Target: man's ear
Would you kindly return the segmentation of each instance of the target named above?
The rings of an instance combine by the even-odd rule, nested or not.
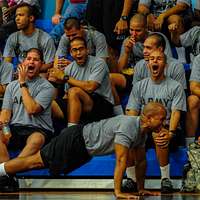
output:
[[[35,20],[35,18],[32,14],[30,17],[29,15],[30,21],[31,22],[33,23]]]

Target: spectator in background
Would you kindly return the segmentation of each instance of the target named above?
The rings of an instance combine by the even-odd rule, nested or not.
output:
[[[13,74],[14,70],[12,69],[14,69],[12,64],[4,61],[2,57],[2,55],[0,51],[0,108],[2,104],[2,99],[4,95],[4,94],[7,84],[11,82],[13,78]]]
[[[195,136],[197,136],[197,131],[199,124],[199,119],[200,101],[200,54],[195,57],[193,62],[192,65],[192,69],[190,79],[190,88],[191,94],[188,98],[187,100],[188,104],[188,111],[186,117],[186,143],[188,147],[190,143],[194,142]]]
[[[187,25],[191,24],[192,18],[191,0],[169,0],[165,1],[155,0],[154,1],[148,0],[140,0],[139,3],[138,8],[138,12],[144,14],[148,15],[148,29],[152,31],[161,31],[166,34],[167,33],[167,29],[165,29],[164,23],[169,24],[167,23],[166,23],[168,19],[171,15],[174,15],[183,17],[184,23]]]
[[[74,61],[67,66],[64,71],[54,68],[50,70],[49,80],[56,82],[60,82],[65,83],[65,89],[67,97],[64,101],[67,102],[67,110],[63,107],[63,112],[67,113],[68,122],[68,126],[76,125],[81,121],[81,117],[85,121],[96,121],[107,118],[112,116],[113,112],[113,98],[110,84],[108,67],[105,61],[99,57],[89,56],[88,52],[87,44],[84,38],[76,37],[69,41],[70,48],[70,52],[74,60]]]
[[[34,8],[29,5],[24,3],[25,4],[21,4],[17,7],[16,12],[15,20],[19,31],[16,32],[11,34],[7,40],[3,55],[4,59],[8,62],[12,62],[13,58],[16,57],[18,58],[19,62],[22,62],[24,58],[25,54],[26,51],[31,48],[40,48],[44,56],[44,63],[42,63],[42,67],[40,68],[41,72],[45,72],[50,68],[54,65],[53,64],[55,53],[55,48],[53,40],[47,33],[39,29],[35,28],[34,22],[35,20],[35,14],[33,9]]]
[[[107,42],[110,47],[114,49],[119,49],[122,40],[128,30],[128,24],[129,18],[137,7],[137,0],[88,0],[87,8],[86,13],[86,20],[99,31],[103,33],[104,33]],[[120,36],[121,34],[122,38],[118,37],[118,40],[116,36]]]
[[[68,5],[63,15],[62,16],[62,11],[64,4],[65,0],[55,0],[56,2],[55,12],[53,16],[52,17],[52,22],[55,26],[51,32],[50,33],[51,36],[54,40],[56,45],[58,45],[59,42],[61,37],[64,33],[64,23],[67,18],[71,17],[75,17],[80,20],[84,18],[83,17],[85,13],[87,2],[87,0],[69,0]]]
[[[164,71],[167,66],[165,54],[158,50],[154,50],[149,56],[148,66],[150,71],[151,77],[142,80],[138,82],[133,86],[128,102],[126,109],[126,114],[136,116],[140,114],[144,106],[148,103],[152,101],[157,102],[161,102],[165,107],[167,111],[167,116],[165,124],[166,129],[166,133],[152,133],[153,138],[155,145],[156,151],[160,166],[161,174],[161,192],[166,193],[171,193],[173,190],[172,181],[171,183],[170,178],[169,171],[170,173],[169,154],[169,141],[173,142],[172,147],[178,146],[180,140],[183,136],[179,127],[180,119],[181,115],[181,111],[186,111],[186,102],[184,90],[181,84],[174,80],[164,75]],[[129,173],[128,177],[133,179],[135,177],[134,168],[135,167],[131,168],[132,164],[134,167],[134,161],[128,166],[131,167],[127,169]],[[134,160],[134,154],[130,155],[130,160],[133,159]]]
[[[194,20],[192,22],[192,26],[198,26],[196,25],[200,26],[200,1],[198,0],[196,0],[194,6]]]
[[[40,50],[33,48],[28,51],[26,57],[23,62],[19,65],[18,70],[18,80],[13,81],[7,86],[3,101],[2,110],[0,116],[0,122],[1,126],[7,124],[9,124],[11,132],[11,137],[7,137],[7,135],[1,129],[0,136],[0,163],[4,162],[10,159],[8,153],[7,146],[16,150],[20,149],[22,150],[18,156],[19,157],[23,157],[35,154],[43,145],[46,142],[53,136],[53,129],[51,117],[51,104],[54,94],[54,88],[47,80],[43,78],[39,75],[43,60],[42,53]],[[9,189],[9,184],[13,183],[12,178],[6,176],[0,180],[1,190],[5,189],[5,191]],[[3,186],[1,181],[5,184]]]
[[[41,12],[41,9],[38,0],[15,0],[9,1],[3,0],[2,2],[2,6],[5,8],[2,11],[2,19],[3,19],[2,23],[0,27],[0,47],[2,51],[4,47],[6,39],[8,38],[10,34],[18,30],[15,22],[15,13],[16,9],[19,4],[26,3],[29,5],[34,7],[35,17],[37,18]]]

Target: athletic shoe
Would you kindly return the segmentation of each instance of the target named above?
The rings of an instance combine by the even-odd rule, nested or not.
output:
[[[130,178],[128,178],[124,181],[123,182],[121,187],[121,191],[124,192],[129,192],[127,193],[132,192],[137,192],[138,191],[137,188],[137,183]]]
[[[173,187],[172,183],[168,178],[164,178],[163,180],[162,178],[161,185],[161,193],[172,193],[173,191]]]

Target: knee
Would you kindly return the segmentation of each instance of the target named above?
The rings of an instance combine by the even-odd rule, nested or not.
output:
[[[198,97],[194,95],[192,95],[188,97],[187,101],[189,110],[199,109],[199,104],[200,102]]]
[[[69,89],[68,92],[68,99],[73,99],[79,97],[80,92],[81,94],[82,89],[77,87],[73,87]]]

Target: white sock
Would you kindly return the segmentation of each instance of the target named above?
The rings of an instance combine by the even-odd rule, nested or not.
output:
[[[193,143],[195,141],[195,137],[188,137],[184,138],[186,139],[186,146],[189,147],[189,144]]]
[[[4,176],[7,175],[6,171],[5,170],[5,166],[4,168],[5,163],[1,163],[0,166],[0,176]]]
[[[78,124],[76,123],[72,123],[68,122],[68,127],[70,127]]]
[[[113,111],[115,115],[119,115],[124,114],[123,110],[121,105],[116,105],[115,107],[114,105]]]
[[[170,168],[170,164],[167,165],[163,167],[160,166],[161,175],[161,179],[167,178],[170,179],[169,172]]]
[[[130,166],[132,167],[128,167],[126,170],[127,177],[132,179],[132,180],[136,182],[136,175],[135,170],[135,166]]]

